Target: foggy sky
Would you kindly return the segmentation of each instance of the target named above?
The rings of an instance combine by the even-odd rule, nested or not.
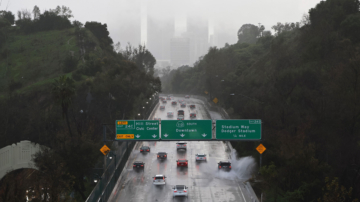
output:
[[[237,30],[244,24],[249,23],[257,25],[260,23],[265,26],[266,30],[271,30],[271,26],[275,25],[278,22],[299,22],[304,14],[308,12],[309,9],[314,7],[321,0],[220,0],[123,0],[61,0],[2,0],[2,5],[0,5],[0,10],[5,10],[7,6],[15,15],[18,10],[27,9],[31,11],[36,4],[42,12],[49,9],[53,9],[58,5],[64,5],[70,8],[73,12],[74,18],[70,19],[72,22],[75,19],[85,24],[86,21],[97,21],[103,23],[107,23],[111,38],[113,39],[114,43],[119,42],[124,46],[129,42],[134,46],[140,43],[140,33],[126,32],[129,30],[140,29],[138,24],[141,19],[141,5],[147,5],[152,10],[147,14],[156,19],[162,20],[175,15],[176,19],[187,13],[197,14],[209,19],[210,26],[209,31],[210,35],[213,31],[214,27],[221,30],[229,35],[234,37],[227,42],[232,44],[237,42]]]

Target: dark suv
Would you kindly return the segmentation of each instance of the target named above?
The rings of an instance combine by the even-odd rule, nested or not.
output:
[[[167,159],[167,153],[165,152],[158,152],[157,155],[157,159]]]
[[[220,161],[218,164],[218,170],[230,171],[231,169],[231,163],[228,161]]]

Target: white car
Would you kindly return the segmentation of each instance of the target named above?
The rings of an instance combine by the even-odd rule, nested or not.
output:
[[[196,161],[207,161],[206,156],[206,154],[196,154],[195,157]]]
[[[184,185],[175,185],[173,188],[173,197],[178,196],[186,196],[187,198],[188,194],[188,187],[187,187]]]
[[[156,175],[154,177],[153,184],[156,185],[164,185],[166,184],[165,180],[166,176],[161,174]]]
[[[176,143],[177,145],[177,150],[181,149],[185,149],[186,151],[187,147],[187,143],[185,142],[178,142]]]
[[[173,112],[167,112],[167,117],[173,117]]]

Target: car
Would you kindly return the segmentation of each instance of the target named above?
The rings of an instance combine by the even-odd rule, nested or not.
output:
[[[190,114],[190,118],[196,118],[196,113],[195,112],[191,112]]]
[[[231,169],[231,163],[228,161],[220,161],[218,164],[218,170],[230,171]]]
[[[162,103],[165,104],[168,102],[166,100],[162,100]]]
[[[144,167],[145,163],[140,161],[135,161],[133,164],[133,169],[138,169],[136,168],[144,169]]]
[[[143,146],[140,148],[140,152],[150,152],[150,147],[148,146]]]
[[[189,95],[185,95],[185,98],[188,99],[191,97]]]
[[[184,100],[179,100],[178,99],[179,103],[184,103]]]
[[[169,97],[167,97],[166,100],[171,100],[171,98]]]
[[[164,175],[160,174],[156,175],[155,175],[153,180],[153,184],[156,185],[165,185],[166,183],[165,178],[168,178]]]
[[[186,108],[186,103],[181,103],[180,107],[181,105],[181,108]]]
[[[173,112],[169,111],[168,113],[167,111],[167,117],[173,117]]]
[[[157,155],[157,159],[167,159],[167,153],[165,152],[158,152]]]
[[[179,159],[175,162],[177,162],[177,167],[188,167],[188,160],[184,159]]]
[[[173,105],[177,105],[177,102],[176,101],[172,101],[171,104]]]
[[[177,113],[177,115],[184,115],[184,110],[178,110]]]
[[[207,161],[206,156],[206,154],[199,154],[199,153],[195,155],[195,160],[198,161]]]
[[[165,106],[164,105],[160,106],[159,110],[160,109],[161,110],[165,110]]]
[[[186,196],[187,198],[188,194],[187,189],[189,188],[184,185],[175,185],[173,188],[173,197],[178,196]]]
[[[193,104],[189,106],[191,110],[192,109],[195,109],[196,108],[194,104]]]
[[[161,120],[161,118],[154,117],[154,120]]]
[[[178,115],[177,120],[184,120],[184,115]]]
[[[177,150],[181,149],[185,149],[186,151],[187,147],[187,143],[185,142],[178,142],[176,143],[177,145]]]

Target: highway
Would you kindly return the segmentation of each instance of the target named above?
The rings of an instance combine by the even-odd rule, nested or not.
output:
[[[187,151],[176,151],[176,141],[159,141],[157,142],[138,142],[130,156],[127,164],[122,173],[123,177],[117,183],[110,197],[109,201],[124,202],[184,201],[199,202],[215,202],[224,201],[228,202],[232,201],[240,202],[251,201],[250,197],[242,181],[249,177],[248,167],[244,169],[248,172],[246,173],[241,173],[244,168],[236,168],[239,166],[243,166],[242,163],[231,162],[233,168],[231,172],[218,171],[217,163],[222,160],[229,160],[229,153],[226,152],[226,145],[220,141],[187,141]],[[185,112],[185,119],[189,119],[189,104],[196,104],[198,114],[197,119],[210,119],[207,114],[201,100],[192,98],[188,99],[178,97],[174,97],[175,100],[184,99],[187,105]],[[172,189],[173,185],[184,185],[188,186],[188,197],[177,197],[173,198]],[[169,100],[164,111],[157,109],[154,116],[163,120],[168,119],[166,115],[168,111],[173,111],[175,121],[176,119],[176,107],[171,106]],[[157,174],[163,174],[167,177],[165,186],[157,186],[153,185],[153,176]],[[203,153],[207,154],[208,162],[195,163],[195,153]],[[177,168],[176,160],[180,158],[186,158],[189,163],[188,168]],[[132,167],[134,161],[141,161],[145,162],[145,167],[143,171],[135,171]],[[168,152],[168,159],[163,161],[157,160],[156,152]],[[142,144],[150,146],[152,152],[143,154],[138,151]],[[177,108],[180,108],[178,103]]]

